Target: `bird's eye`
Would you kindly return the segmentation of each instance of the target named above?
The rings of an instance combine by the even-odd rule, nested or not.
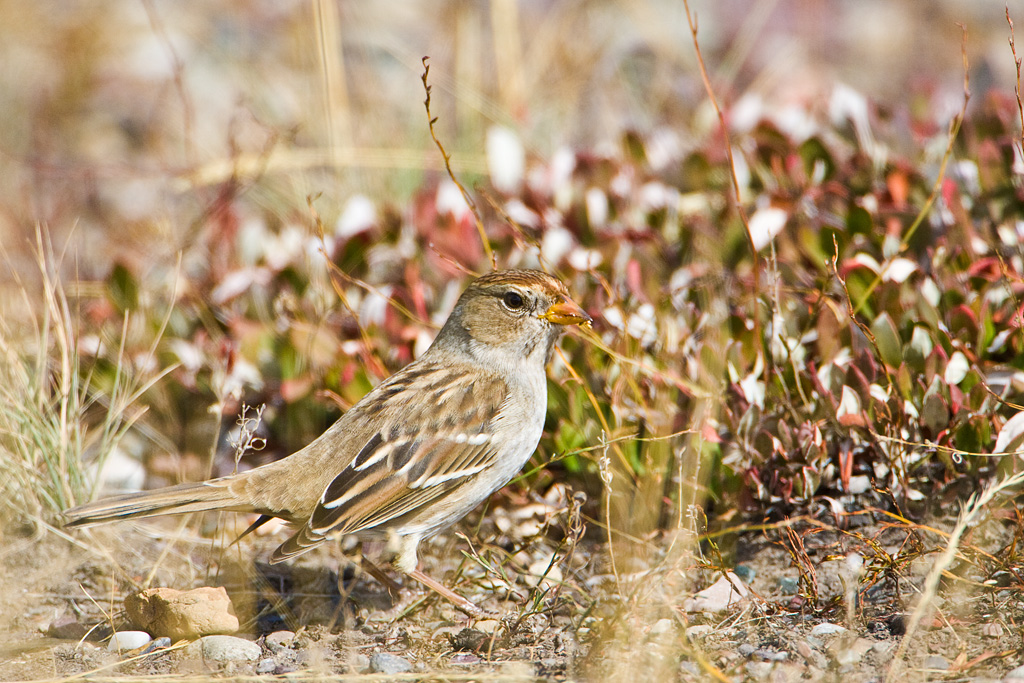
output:
[[[518,292],[510,291],[504,294],[502,299],[505,306],[511,310],[520,310],[526,304],[523,298]]]

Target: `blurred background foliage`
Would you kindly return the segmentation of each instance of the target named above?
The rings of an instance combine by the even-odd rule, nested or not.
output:
[[[0,236],[7,265],[0,279],[7,374],[33,366],[40,412],[74,413],[86,431],[65,454],[113,462],[148,487],[229,472],[235,465],[229,436],[243,405],[267,405],[261,429],[268,446],[240,463],[250,467],[303,446],[372,386],[424,350],[471,274],[490,269],[471,214],[430,138],[420,76],[429,55],[436,131],[478,207],[500,267],[541,267],[561,276],[596,320],[594,331],[567,337],[551,372],[548,430],[525,482],[541,489],[560,481],[591,494],[590,520],[615,527],[639,560],[658,530],[691,524],[697,501],[726,524],[738,510],[759,518],[876,507],[920,513],[958,498],[1017,459],[987,457],[1024,393],[1020,298],[1024,268],[1019,115],[1003,6],[968,2],[695,2],[702,50],[727,122],[735,163],[730,168],[720,125],[704,91],[682,8],[673,2],[224,2],[187,6],[156,1],[72,4],[0,2],[0,53]],[[27,362],[53,341],[37,311],[56,302],[74,359]],[[127,376],[146,414],[109,422]],[[55,379],[69,370],[84,381],[73,404]],[[970,61],[971,102],[964,103],[963,55]],[[44,448],[18,444],[31,469]],[[966,105],[967,117],[951,147],[950,127]],[[2,430],[11,453],[20,426]],[[68,500],[37,505],[51,514]]]

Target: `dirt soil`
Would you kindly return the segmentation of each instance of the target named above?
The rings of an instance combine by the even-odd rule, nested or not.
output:
[[[225,586],[243,626],[238,635],[263,645],[262,673],[304,678],[369,676],[367,662],[374,653],[394,654],[412,665],[412,671],[446,680],[604,680],[621,675],[623,656],[678,680],[706,680],[720,672],[731,680],[881,680],[897,653],[913,603],[935,554],[921,548],[916,560],[884,570],[880,558],[907,556],[908,533],[869,524],[852,532],[804,533],[800,550],[769,540],[770,534],[751,534],[735,539],[736,573],[748,584],[752,595],[716,613],[688,612],[686,602],[644,611],[639,596],[670,585],[671,571],[638,579],[609,574],[605,544],[585,538],[570,549],[549,528],[529,529],[542,535],[528,540],[500,532],[501,509],[473,531],[463,526],[480,559],[500,566],[501,574],[483,572],[479,563],[465,559],[468,539],[447,533],[425,545],[424,569],[501,618],[475,622],[415,584],[389,588],[358,567],[359,547],[334,544],[289,564],[271,566],[263,562],[280,538],[260,536],[231,547],[188,532],[180,520],[116,525],[65,538],[51,532],[36,538],[9,532],[0,549],[0,681],[60,680],[90,672],[91,680],[160,675],[196,676],[215,672],[252,676],[257,664],[213,665],[188,657],[178,645],[133,658],[106,650],[111,629],[124,630],[123,597],[146,586]],[[967,562],[947,575],[937,611],[916,633],[901,679],[997,680],[1020,663],[1024,599],[1004,580],[973,576]],[[531,587],[526,566],[554,554],[562,582]],[[683,573],[693,593],[713,583],[721,574],[691,564]],[[297,633],[289,651],[275,654],[266,646],[266,634],[283,630]],[[83,638],[61,638],[54,625],[70,622],[93,629]],[[651,614],[670,615],[627,628]],[[402,580],[389,568],[384,573],[397,583]]]

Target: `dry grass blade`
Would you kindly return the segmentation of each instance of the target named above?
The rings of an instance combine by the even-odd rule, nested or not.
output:
[[[74,316],[57,271],[58,262],[42,229],[37,230],[37,264],[42,282],[41,317],[34,321],[31,344],[19,339],[10,327],[0,326],[0,454],[0,466],[3,516],[12,519],[52,519],[58,512],[89,498],[105,460],[144,411],[134,406],[139,397],[170,369],[149,378],[133,377],[121,346],[116,357],[109,396],[90,387],[90,375],[81,365]],[[98,410],[102,414],[98,422],[90,421],[87,415]],[[34,348],[34,358],[25,354],[24,348]],[[28,301],[32,298],[23,285],[23,295]]]
[[[917,604],[907,623],[905,635],[903,636],[886,677],[887,682],[897,681],[902,675],[908,650],[914,642],[921,623],[931,614],[934,607],[933,602],[937,594],[940,580],[953,562],[959,551],[960,542],[965,532],[979,521],[985,509],[1000,493],[1020,487],[1024,482],[1024,471],[991,483],[980,492],[972,495],[963,506],[957,522],[941,555],[936,559],[925,580],[923,589]]]

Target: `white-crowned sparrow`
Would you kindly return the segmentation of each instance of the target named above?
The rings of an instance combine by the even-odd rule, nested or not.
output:
[[[511,270],[484,274],[467,288],[429,349],[417,360],[378,385],[311,444],[278,462],[217,479],[110,498],[66,510],[67,526],[82,526],[130,518],[218,509],[262,514],[250,531],[274,516],[297,525],[298,531],[274,551],[270,562],[279,562],[309,550],[337,533],[397,541],[396,567],[475,616],[483,612],[473,604],[418,570],[418,543],[457,521],[506,483],[522,468],[534,451],[542,433],[546,409],[546,367],[564,325],[589,324],[590,318],[570,297],[562,282],[539,271]]]

